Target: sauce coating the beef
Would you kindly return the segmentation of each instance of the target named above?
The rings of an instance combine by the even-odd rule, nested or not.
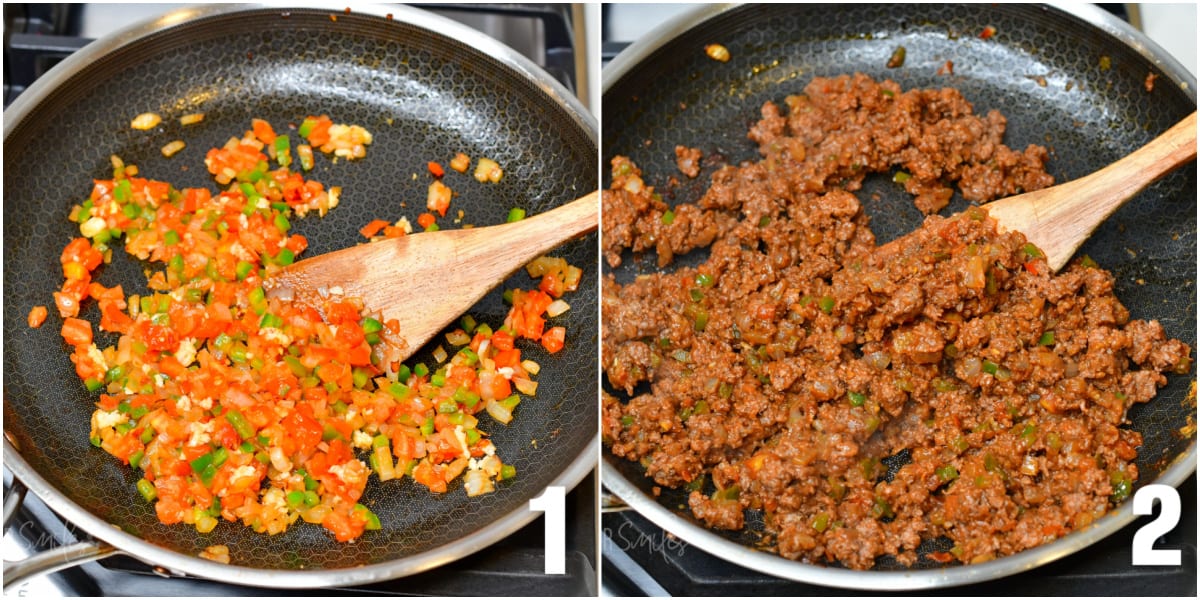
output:
[[[1040,251],[1018,233],[1000,232],[980,207],[949,218],[931,215],[916,232],[878,248],[855,191],[866,173],[901,166],[910,176],[904,185],[927,214],[944,207],[954,181],[968,199],[980,202],[1053,183],[1043,169],[1046,150],[1032,146],[1019,154],[1000,144],[1005,119],[995,112],[979,118],[955,90],[908,90],[858,75],[813,80],[802,95],[787,98],[788,114],[769,102],[749,136],[761,146],[762,161],[720,168],[700,201],[670,209],[627,158],[614,158],[612,184],[603,196],[603,242],[609,264],[618,266],[622,249],[657,251],[660,267],[693,248],[710,246],[710,257],[700,265],[640,276],[624,286],[608,275],[602,289],[602,363],[610,387],[628,398],[603,394],[603,439],[615,455],[640,462],[657,485],[690,488],[689,508],[711,528],[742,529],[746,509],[762,510],[776,551],[787,558],[866,569],[884,554],[911,565],[923,540],[947,536],[955,546],[930,557],[941,562],[980,562],[1043,544],[1087,525],[1126,497],[1135,478],[1140,433],[1121,426],[1130,405],[1151,400],[1170,372],[1190,372],[1190,348],[1153,321],[1134,320],[1113,294],[1114,277],[1086,259],[1052,275]],[[891,457],[906,463],[887,478],[882,461]]]

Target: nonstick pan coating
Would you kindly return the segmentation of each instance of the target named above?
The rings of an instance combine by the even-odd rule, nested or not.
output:
[[[699,199],[716,165],[690,180],[678,174],[673,149],[678,144],[725,156],[727,164],[759,159],[756,146],[745,136],[764,102],[800,92],[813,77],[857,72],[897,81],[903,89],[952,86],[961,90],[979,114],[997,108],[1009,119],[1005,143],[1018,150],[1033,142],[1051,149],[1048,170],[1060,183],[1090,173],[1139,147],[1196,109],[1195,79],[1143,38],[1135,45],[1130,28],[1091,13],[1086,19],[1052,7],[977,4],[962,6],[841,4],[836,6],[770,5],[704,8],[662,27],[615,59],[604,75],[603,160],[629,155],[670,205]],[[981,565],[947,568],[923,557],[911,570],[884,557],[871,573],[806,565],[754,550],[760,542],[762,515],[750,512],[743,532],[719,532],[703,528],[687,511],[686,491],[666,490],[656,497],[640,466],[604,451],[604,484],[659,525],[702,548],[739,564],[786,578],[843,587],[870,589],[915,589],[975,582],[1029,569],[1082,548],[1132,520],[1129,502],[1089,529],[1040,548]],[[1116,275],[1116,292],[1135,318],[1160,320],[1168,334],[1196,346],[1196,169],[1192,163],[1152,185],[1108,220],[1080,250]],[[1188,394],[1195,376],[1174,376],[1153,402],[1130,410],[1131,426],[1145,436],[1138,458],[1139,486],[1154,482],[1178,485],[1195,469],[1195,399]],[[883,174],[867,177],[859,198],[881,197],[863,203],[880,244],[916,229],[923,217],[903,190]],[[654,257],[627,255],[622,267],[612,271],[620,283],[656,269]],[[724,64],[706,57],[704,47],[712,42],[725,45],[733,58]],[[907,48],[902,68],[885,67],[898,45]],[[968,205],[958,193],[942,215],[960,211]],[[703,251],[676,260],[692,266],[704,259]],[[1159,77],[1151,93],[1143,85],[1150,73]],[[997,33],[987,40],[978,35],[990,24]],[[937,73],[950,60],[954,74]],[[676,188],[666,185],[671,175],[681,182]],[[948,549],[927,543],[921,550]]]
[[[47,485],[30,484],[56,511],[84,515],[81,524],[96,536],[95,518],[128,534],[99,535],[123,550],[177,570],[260,585],[291,587],[353,583],[393,577],[430,568],[488,545],[536,517],[527,503],[549,485],[573,486],[594,466],[597,441],[596,376],[596,237],[588,236],[554,251],[587,273],[561,320],[568,330],[566,349],[552,356],[537,348],[524,353],[542,365],[537,396],[523,401],[509,427],[481,419],[506,462],[516,465],[518,476],[489,495],[468,499],[459,485],[439,496],[408,480],[370,483],[362,502],[380,516],[384,529],[340,545],[321,527],[298,522],[282,535],[268,536],[226,521],[208,535],[185,526],[163,526],[135,490],[136,472],[87,442],[94,400],[76,377],[54,315],[38,330],[23,323],[31,306],[53,304],[52,292],[61,284],[60,251],[79,231],[67,218],[70,207],[86,199],[93,179],[111,177],[110,154],[140,167],[140,175],[183,186],[218,188],[202,166],[206,151],[249,129],[251,117],[265,118],[279,130],[312,114],[328,114],[337,122],[362,124],[375,135],[364,160],[336,162],[320,156],[311,178],[343,189],[341,204],[325,217],[294,218],[293,227],[309,239],[308,256],[364,242],[357,230],[372,219],[412,219],[425,210],[428,160],[448,161],[456,152],[495,159],[506,171],[500,184],[484,186],[464,175],[443,227],[501,223],[512,206],[537,214],[597,188],[595,122],[556,83],[507,48],[448,21],[403,6],[379,9],[378,15],[323,10],[225,6],[180,11],[153,26],[106,41],[110,50],[50,88],[31,88],[17,123],[6,113],[4,167],[5,261],[4,428],[21,450],[5,457],[11,469],[36,473]],[[135,294],[146,289],[142,264],[118,249],[97,280]],[[522,270],[468,312],[479,321],[499,326],[508,310],[501,297],[503,289],[536,285]],[[163,125],[153,133],[130,129],[131,117],[148,110],[163,115]],[[233,561],[230,567],[193,558],[207,546],[227,544]],[[177,137],[188,144],[180,154],[165,160],[158,148]],[[206,113],[202,124],[181,128],[177,118],[193,111]],[[429,346],[411,360],[432,364]],[[96,322],[97,310],[91,305],[82,315]],[[461,224],[450,224],[459,209],[464,213]],[[115,342],[98,335],[101,347]]]

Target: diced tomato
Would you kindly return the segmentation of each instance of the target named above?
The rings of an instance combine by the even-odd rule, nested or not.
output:
[[[377,219],[372,221],[359,230],[360,234],[369,239],[369,238],[373,237],[386,227],[390,225],[388,221]]]
[[[84,347],[92,344],[93,336],[91,323],[85,320],[74,318],[66,318],[61,330],[62,337],[70,345],[78,347]]]
[[[439,465],[433,465],[427,460],[422,460],[415,468],[413,474],[414,480],[428,487],[431,492],[438,493],[445,493],[447,490],[447,484],[442,474],[443,468]]]
[[[62,318],[78,316],[79,306],[79,299],[65,292],[54,292],[53,296],[57,310]]]
[[[550,353],[555,353],[559,351],[564,347],[565,337],[565,327],[557,326],[551,328],[544,333],[540,340],[543,347]]]
[[[90,379],[101,380],[105,374],[104,366],[97,363],[89,354],[89,347],[86,345],[77,345],[69,359],[75,364],[76,373],[80,379],[86,381]]]
[[[307,138],[313,146],[322,146],[326,144],[330,141],[330,129],[333,124],[332,120],[326,115],[322,115],[314,118],[314,124]]]
[[[257,119],[252,119],[252,129],[255,136],[260,140],[268,144],[270,144],[274,142],[277,136],[273,128],[267,121],[255,118]]]
[[[174,352],[178,346],[179,342],[179,338],[175,331],[166,326],[153,324],[145,324],[141,336],[142,341],[145,342],[150,350],[162,352],[167,351]]]
[[[312,417],[310,405],[303,405],[283,419],[283,423],[296,446],[296,452],[303,454],[311,453],[322,440],[322,429],[320,424]]]
[[[114,441],[107,450],[115,457],[119,459],[125,464],[129,464],[129,457],[135,453],[144,450],[144,446],[141,442],[139,438],[141,430],[136,428],[137,435],[131,432],[124,435],[116,436]]]
[[[358,322],[343,320],[336,333],[335,338],[340,346],[351,348],[357,346],[363,343],[365,339],[365,334]],[[355,311],[355,319],[357,319],[357,311]]]
[[[211,438],[230,451],[238,448],[242,441],[235,428],[223,417],[214,418],[214,428]]]
[[[402,432],[393,436],[392,441],[392,452],[399,460],[406,461],[416,457],[416,440],[412,437]]]
[[[436,223],[436,218],[433,214],[429,213],[423,213],[419,215],[417,221],[419,226],[425,229],[427,229],[432,225]]]
[[[184,365],[172,355],[167,355],[159,360],[159,370],[164,374],[174,378],[180,376],[185,370]]]
[[[512,389],[510,381],[497,373],[491,372],[481,372],[479,376],[479,391],[480,397],[484,400],[498,400],[506,398],[512,394]]]
[[[40,305],[32,307],[28,315],[27,320],[29,327],[34,328],[40,327],[46,319],[48,315],[48,310],[45,306]]]
[[[430,161],[427,166],[431,174],[435,177],[440,178],[444,176],[445,172],[443,168],[440,164],[436,162]]]
[[[430,185],[427,192],[427,204],[426,208],[432,212],[436,212],[441,216],[445,216],[451,201],[453,192],[450,188],[443,184],[441,180],[434,180]]]
[[[491,338],[491,343],[497,350],[504,351],[511,351],[514,347],[515,339],[511,333],[503,329],[501,329],[494,332]]]
[[[295,254],[298,255],[307,249],[308,243],[307,239],[302,235],[298,234],[294,234],[289,236],[285,246]]]
[[[508,367],[513,367],[519,364],[521,360],[521,352],[518,348],[498,351],[493,358],[497,368]],[[544,334],[543,340],[546,338]]]
[[[322,525],[334,534],[335,538],[340,542],[346,542],[357,538],[361,536],[365,528],[365,520],[361,519],[356,519],[353,515],[336,510],[329,512],[322,522]]]
[[[158,478],[154,483],[157,493],[156,512],[160,522],[168,525],[182,522],[186,513],[191,510],[190,506],[185,497],[186,481],[180,476]]]
[[[103,255],[91,245],[91,242],[86,238],[81,237],[79,238],[74,238],[64,249],[61,255],[61,263],[66,264],[72,262],[76,262],[82,265],[89,271],[93,270],[99,266],[103,260]]]
[[[318,366],[316,372],[321,381],[329,383],[336,383],[350,375],[350,370],[349,365],[335,361],[324,363]]]
[[[124,333],[133,323],[133,321],[121,308],[116,302],[107,301],[101,303],[101,317],[100,326],[101,330]]]
[[[350,349],[345,355],[345,359],[351,366],[365,366],[371,364],[371,346],[365,342]]]
[[[200,207],[208,204],[211,200],[211,191],[206,188],[187,188],[182,191],[183,197],[183,211],[186,213],[195,213]]]
[[[564,273],[560,270],[554,270],[545,274],[539,284],[539,290],[555,298],[561,297],[566,290],[566,286],[564,282]]]
[[[531,291],[515,290],[513,294],[513,305],[505,324],[511,326],[514,332],[518,336],[539,341],[544,331],[545,319],[541,316],[553,301],[549,295],[538,290]]]

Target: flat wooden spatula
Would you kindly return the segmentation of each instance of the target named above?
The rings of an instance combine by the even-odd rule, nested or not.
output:
[[[599,191],[595,191],[550,211],[512,223],[493,226],[420,233],[364,244],[298,261],[268,279],[265,286],[269,294],[319,307],[332,295],[361,299],[367,312],[381,312],[383,320],[398,319],[400,335],[406,344],[399,359],[407,358],[518,269],[544,253],[577,236],[597,229],[599,222]]]
[[[1040,190],[1002,199],[982,206],[1005,230],[1022,232],[1030,242],[1043,251],[1051,268],[1057,271],[1065,265],[1097,226],[1128,200],[1158,178],[1195,158],[1197,154],[1197,118],[1195,112],[1140,149],[1094,173],[1065,183]]]

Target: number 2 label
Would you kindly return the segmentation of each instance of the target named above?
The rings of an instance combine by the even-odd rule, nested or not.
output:
[[[544,569],[546,574],[565,574],[565,489],[560,486],[550,486],[545,489],[542,495],[529,501],[529,507],[531,511],[544,513],[544,541],[545,563]]]
[[[1145,565],[1162,565],[1177,566],[1181,564],[1181,551],[1177,549],[1156,549],[1152,547],[1159,537],[1171,531],[1178,523],[1181,513],[1181,501],[1176,489],[1167,485],[1156,484],[1145,486],[1136,492],[1133,501],[1133,511],[1135,515],[1153,515],[1153,504],[1155,499],[1159,500],[1161,507],[1159,517],[1138,529],[1132,540],[1132,564],[1140,566]]]

